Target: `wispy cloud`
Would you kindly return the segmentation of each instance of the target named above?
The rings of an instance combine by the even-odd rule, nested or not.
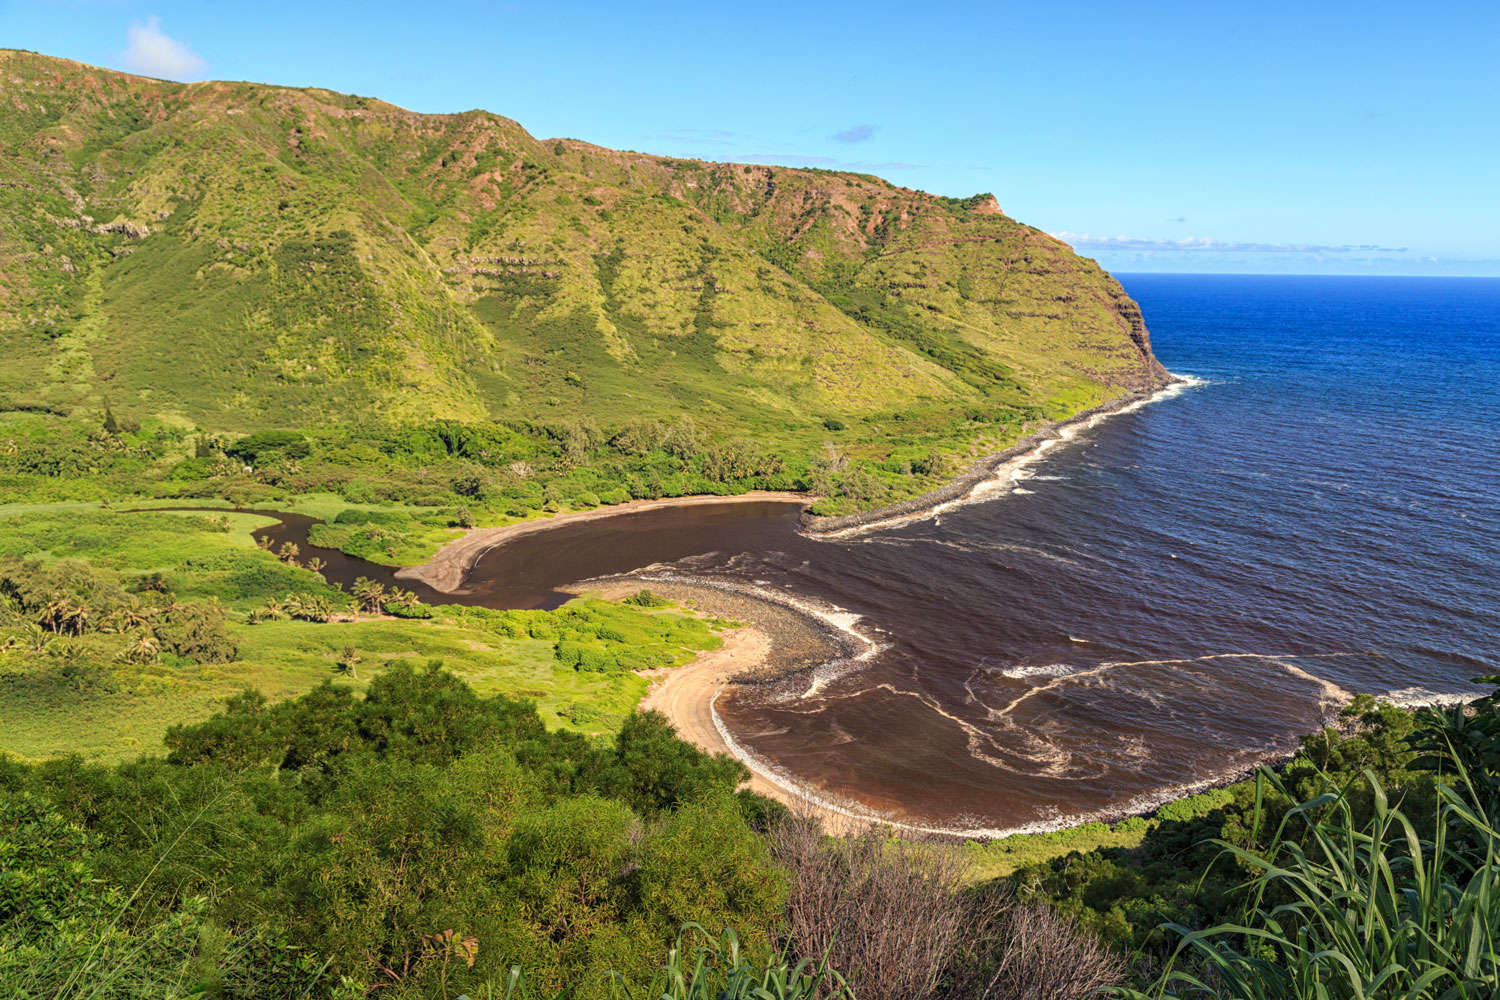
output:
[[[737,135],[735,131],[719,128],[681,127],[646,135],[644,138],[653,141],[662,141],[692,145],[704,145],[722,147],[731,145]]]
[[[1207,237],[1190,236],[1177,239],[1158,239],[1134,237],[1123,235],[1111,236],[1062,231],[1051,234],[1077,249],[1100,250],[1129,250],[1197,252],[1327,254],[1362,253],[1406,253],[1408,249],[1368,244],[1321,245],[1311,244],[1244,242],[1222,241]]]
[[[857,172],[873,172],[885,170],[908,170],[925,168],[923,164],[899,161],[888,161],[876,162],[844,160],[824,155],[777,153],[751,153],[747,154],[735,154],[735,161],[739,162],[796,167],[816,167]]]
[[[1187,221],[1186,217],[1176,217],[1165,220],[1170,223],[1182,223]]]
[[[836,141],[847,143],[858,143],[867,141],[874,136],[877,126],[863,123],[854,125],[833,134],[832,138]]]
[[[736,158],[741,162],[790,166],[817,166],[828,167],[836,162],[833,157],[818,155],[771,153],[750,153],[748,154],[736,154]]]
[[[127,48],[124,54],[125,66],[132,71],[149,76],[177,80],[184,80],[201,76],[207,65],[204,59],[186,45],[161,31],[159,18],[152,15],[145,24],[133,22],[127,32]]]

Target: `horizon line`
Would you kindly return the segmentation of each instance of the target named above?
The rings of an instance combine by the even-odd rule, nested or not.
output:
[[[1253,271],[1255,272],[1217,271],[1147,271],[1105,268],[1112,275],[1126,274],[1207,277],[1292,277],[1303,278],[1348,277],[1377,279],[1382,278],[1454,279],[1469,280],[1500,280],[1500,274],[1490,275],[1456,274],[1373,274],[1368,272],[1328,273]]]

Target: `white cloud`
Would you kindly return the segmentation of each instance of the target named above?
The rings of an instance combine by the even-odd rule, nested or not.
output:
[[[133,21],[127,33],[128,44],[124,57],[126,67],[132,71],[145,75],[167,79],[182,80],[200,76],[207,66],[204,59],[184,44],[160,31],[159,17],[151,16],[145,25]]]
[[[1309,254],[1346,253],[1404,253],[1408,249],[1371,245],[1319,245],[1220,241],[1212,238],[1190,236],[1178,239],[1157,239],[1132,237],[1124,235],[1111,236],[1061,231],[1052,235],[1078,249],[1101,250],[1136,250],[1204,252],[1300,253]]]

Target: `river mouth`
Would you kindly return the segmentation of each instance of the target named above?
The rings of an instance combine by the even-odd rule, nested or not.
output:
[[[485,549],[464,573],[460,586],[452,591],[437,590],[396,567],[375,563],[309,542],[310,531],[320,520],[303,514],[257,509],[240,511],[277,520],[251,534],[274,552],[287,542],[297,546],[301,560],[316,556],[326,565],[319,571],[326,581],[349,590],[359,578],[414,592],[423,603],[468,605],[498,609],[553,609],[577,597],[575,585],[580,581],[665,568],[681,560],[711,554],[723,545],[759,547],[778,545],[797,537],[803,505],[800,501],[747,501],[737,500],[681,507],[641,508],[594,519],[562,519],[539,530],[521,534]],[[220,508],[183,507],[174,509],[212,512]]]

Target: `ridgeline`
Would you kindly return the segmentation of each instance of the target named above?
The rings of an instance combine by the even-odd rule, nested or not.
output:
[[[0,403],[11,409],[68,413],[110,405],[122,419],[168,418],[222,433],[385,421],[544,421],[583,414],[608,427],[630,418],[692,416],[707,430],[813,451],[826,427],[844,424],[877,455],[892,432],[957,435],[1061,416],[1162,380],[1137,306],[1108,274],[1052,237],[1007,217],[991,195],[956,200],[904,189],[870,175],[668,158],[532,137],[518,123],[488,112],[419,115],[372,98],[248,83],[173,84],[20,51],[1,51],[0,68],[0,340],[11,363],[0,374]]]

